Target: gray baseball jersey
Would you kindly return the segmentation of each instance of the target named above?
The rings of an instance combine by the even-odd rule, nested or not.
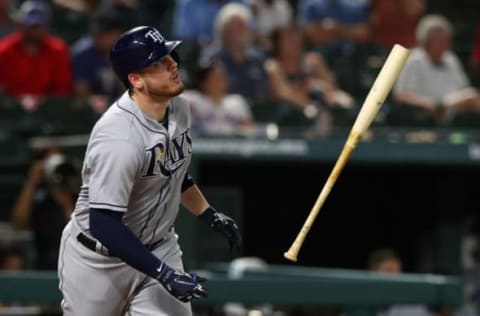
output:
[[[168,129],[158,122],[146,116],[132,100],[126,92],[103,116],[94,127],[87,148],[82,172],[83,183],[73,216],[81,230],[89,232],[89,208],[98,208],[124,212],[124,222],[144,244],[152,244],[162,237],[173,224],[179,208],[182,182],[190,162],[192,142],[190,132],[190,123],[188,105],[180,97],[173,98],[168,109]]]
[[[123,222],[139,239],[145,246],[164,240],[151,252],[177,270],[183,270],[180,249],[172,226],[178,213],[181,194],[181,185],[190,163],[192,143],[190,132],[190,119],[188,105],[181,97],[172,98],[169,105],[165,124],[155,121],[142,112],[126,92],[122,97],[107,110],[93,128],[86,151],[82,172],[83,184],[70,222],[63,231],[59,260],[60,289],[64,298],[62,306],[65,315],[171,315],[191,315],[190,304],[181,302],[169,294],[156,280],[152,280],[115,257],[105,256],[102,245],[97,240],[97,252],[88,249],[76,239],[80,232],[95,240],[89,233],[89,208],[107,209],[124,213]]]

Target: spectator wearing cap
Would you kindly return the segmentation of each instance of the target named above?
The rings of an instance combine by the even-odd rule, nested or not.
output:
[[[45,2],[38,0],[26,0],[14,15],[14,19],[17,25],[17,30],[12,34],[7,36],[0,40],[0,93],[16,97],[21,97],[29,95],[36,96],[66,96],[70,94],[72,89],[72,74],[68,46],[63,40],[49,34],[50,9]]]
[[[74,94],[79,97],[84,98],[95,96],[97,100],[103,98],[105,99],[104,105],[109,104],[111,100],[119,96],[123,89],[122,85],[116,78],[111,68],[108,60],[110,49],[113,44],[123,31],[123,27],[120,13],[114,9],[106,9],[106,8],[96,13],[92,20],[90,27],[90,34],[80,39],[73,44],[71,49],[74,77]]]

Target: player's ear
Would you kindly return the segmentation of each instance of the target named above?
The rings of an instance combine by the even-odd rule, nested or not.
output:
[[[137,73],[130,73],[127,78],[130,83],[131,86],[137,89],[141,89],[143,87],[144,83],[143,78]]]

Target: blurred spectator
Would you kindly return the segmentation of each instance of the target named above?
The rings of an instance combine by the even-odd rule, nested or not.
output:
[[[371,271],[382,273],[398,274],[402,272],[402,263],[400,258],[394,250],[386,248],[381,248],[383,249],[378,249],[374,251],[369,255],[368,262],[368,269]]]
[[[470,111],[480,111],[480,96],[477,90],[470,86],[468,79],[458,58],[451,50],[452,27],[448,20],[441,16],[435,15],[427,15],[420,21],[416,31],[417,47],[411,50],[411,54],[394,88],[394,96],[397,101],[404,105],[420,109],[426,112],[438,123],[448,122],[457,112]]]
[[[274,30],[287,26],[291,23],[293,14],[292,8],[287,0],[248,0],[254,21],[254,26],[256,35],[260,44],[267,48],[269,48],[268,38]]]
[[[16,32],[3,38],[0,42],[0,92],[11,96],[20,97],[27,95],[42,96],[50,95],[65,96],[71,94],[72,82],[72,75],[68,47],[64,41],[49,34],[48,25],[50,21],[50,9],[45,2],[38,0],[27,0],[21,6],[14,16],[18,27]]]
[[[349,108],[353,106],[353,99],[345,92],[337,88],[335,82],[334,77],[327,65],[319,54],[312,52],[305,52],[302,34],[300,29],[293,25],[288,27],[276,30],[272,35],[272,57],[266,61],[265,66],[267,72],[272,93],[276,98],[287,101],[299,108],[303,109],[312,104],[318,106],[324,104]]]
[[[74,74],[74,92],[76,96],[83,98],[94,96],[99,97],[104,99],[104,109],[114,99],[118,97],[124,89],[122,85],[118,80],[113,72],[109,63],[109,58],[110,48],[123,31],[123,27],[120,14],[113,8],[108,8],[100,11],[94,16],[90,28],[91,34],[82,38],[73,44],[71,51]]]
[[[33,229],[36,261],[35,268],[40,269],[56,269],[61,232],[66,224],[73,209],[77,192],[79,186],[78,181],[77,168],[65,157],[60,149],[56,147],[50,147],[40,151],[35,155],[27,178],[12,211],[12,225],[17,229]]]
[[[368,261],[368,270],[379,273],[397,275],[403,272],[402,262],[400,257],[393,249],[385,248],[375,249],[369,256]],[[438,307],[428,308],[427,306],[419,305],[394,305],[379,313],[378,316],[453,316],[454,314],[453,309],[446,307]]]
[[[390,50],[394,44],[399,44],[409,48],[415,46],[415,30],[418,22],[425,10],[425,0],[373,0],[372,14],[371,15],[372,39],[375,44],[385,49]]]
[[[229,3],[245,3],[246,0],[178,0],[176,3],[173,33],[174,37],[182,39],[196,41],[202,44],[210,43],[214,37],[214,21],[217,14],[223,6]]]
[[[0,272],[10,272],[17,273],[25,270],[27,265],[25,253],[22,248],[16,245],[10,245],[1,246],[0,253]],[[0,315],[18,315],[24,312],[20,307],[23,304],[15,301],[8,301],[3,298],[0,302]]]
[[[24,270],[26,267],[26,260],[24,252],[20,247],[14,246],[8,246],[0,251],[0,269],[4,271],[9,271],[18,272]]]
[[[402,273],[402,263],[400,257],[394,250],[386,248],[382,248],[373,251],[369,256],[368,261],[368,269],[377,273],[392,274],[396,275]],[[378,316],[433,316],[426,307],[419,305],[412,305],[410,306],[393,306],[379,313]]]
[[[202,53],[201,60],[220,60],[224,65],[227,72],[230,83],[229,92],[242,95],[250,102],[268,95],[268,83],[263,65],[265,59],[264,54],[253,45],[253,34],[249,26],[252,24],[252,17],[248,7],[240,4],[232,3],[224,6],[217,15],[215,21],[216,43],[212,46],[205,49]]]
[[[361,0],[300,0],[298,4],[298,18],[300,23],[304,29],[308,40],[322,49],[329,55],[345,54],[354,49],[356,43],[364,43],[368,42],[370,38],[369,19],[369,1]]]
[[[0,38],[1,38],[13,32],[14,30],[14,24],[10,17],[11,9],[11,0],[0,0]]]
[[[184,95],[189,101],[191,105],[193,129],[202,134],[221,135],[231,135],[248,133],[253,126],[253,121],[249,106],[246,101],[241,95],[235,94],[228,94],[229,81],[223,65],[219,61],[199,66],[195,77],[196,81],[196,89],[185,91]]]

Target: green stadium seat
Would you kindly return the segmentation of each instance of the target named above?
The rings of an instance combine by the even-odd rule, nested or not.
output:
[[[52,19],[53,17],[51,30],[53,34],[63,39],[70,45],[84,35],[88,33],[89,21],[87,16],[71,10],[66,9],[62,7],[57,6],[53,6]]]
[[[11,211],[23,185],[25,177],[21,175],[12,175],[8,176],[3,174],[0,178],[0,221],[7,221],[10,219]]]
[[[251,107],[253,117],[256,122],[272,122],[274,117],[274,113],[277,111],[276,106],[277,106],[276,102],[270,101],[255,101]]]
[[[23,184],[26,172],[28,171],[30,153],[26,139],[4,132],[0,132],[0,214],[0,220],[8,220],[10,210]]]
[[[465,112],[463,113],[457,113],[453,119],[448,123],[449,127],[462,128],[480,128],[480,113]]]
[[[0,132],[0,162],[16,162],[28,159],[29,155],[29,148],[28,143],[26,139],[12,134],[7,132]]]
[[[14,98],[4,97],[0,97],[0,131],[14,134],[18,136],[28,137],[37,134],[39,130],[39,127],[37,123],[34,119],[31,113],[24,110],[20,102]]]
[[[312,121],[305,116],[302,112],[293,105],[287,102],[278,100],[258,100],[251,106],[252,113],[256,122],[265,123],[273,122],[278,124],[278,125],[290,127],[303,127],[311,125]]]
[[[435,122],[431,116],[424,112],[418,109],[413,108],[408,106],[404,106],[399,104],[392,104],[387,114],[386,119],[386,124],[390,126],[413,127],[437,127],[438,123]]]
[[[54,135],[77,134],[89,133],[95,122],[99,116],[89,105],[71,98],[49,98],[45,100],[33,114],[35,118],[40,124],[41,130],[41,134],[46,135]]]

